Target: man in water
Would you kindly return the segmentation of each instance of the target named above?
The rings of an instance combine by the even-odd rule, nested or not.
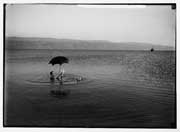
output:
[[[58,81],[59,79],[61,84],[64,82],[63,81],[64,69],[61,69],[60,73],[56,78]],[[60,76],[60,79],[59,78]]]

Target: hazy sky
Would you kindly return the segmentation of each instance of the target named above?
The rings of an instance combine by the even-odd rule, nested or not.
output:
[[[136,7],[132,6],[112,6],[108,5],[104,6],[89,6],[67,5],[6,5],[6,35],[9,36],[36,37],[42,37],[65,38],[75,39],[92,40],[106,40],[118,42],[144,42],[156,44],[175,46],[175,10],[171,10],[171,6],[158,6],[156,5],[152,6],[150,5],[145,7],[143,6]]]

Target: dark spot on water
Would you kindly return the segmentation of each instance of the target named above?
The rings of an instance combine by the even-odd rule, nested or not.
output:
[[[70,91],[68,90],[51,90],[50,93],[50,95],[54,97],[61,98],[68,96],[70,93]]]

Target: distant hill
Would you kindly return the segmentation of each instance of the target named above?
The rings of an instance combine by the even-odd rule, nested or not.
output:
[[[46,38],[36,38],[30,37],[32,38],[24,37],[7,37],[5,43],[5,48],[8,49],[67,49],[84,50],[82,49],[89,50],[149,50],[153,47],[156,50],[175,50],[175,48],[174,47],[166,46],[141,43],[131,43],[133,42],[127,43],[129,42],[120,43],[107,41],[97,40],[83,40],[65,39]]]

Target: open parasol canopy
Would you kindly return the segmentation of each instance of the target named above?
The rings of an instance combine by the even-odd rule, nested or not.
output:
[[[58,64],[61,65],[65,63],[68,63],[69,61],[69,59],[63,56],[58,56],[53,58],[49,61],[48,65],[49,64],[53,64],[52,65]]]

